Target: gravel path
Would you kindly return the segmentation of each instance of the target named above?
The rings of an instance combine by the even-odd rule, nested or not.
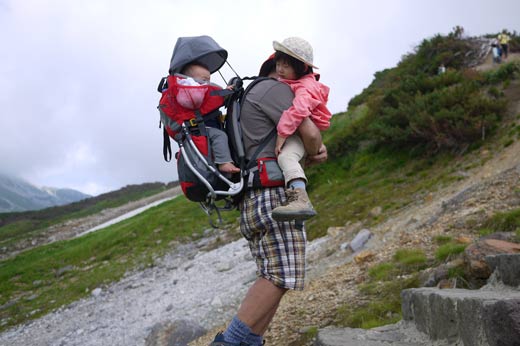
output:
[[[252,261],[246,241],[242,239],[208,252],[202,252],[197,248],[203,244],[191,244],[179,246],[176,251],[159,260],[155,267],[128,275],[119,282],[108,287],[95,289],[89,298],[81,300],[38,319],[0,334],[0,345],[45,345],[68,346],[145,345],[145,339],[155,324],[178,319],[186,319],[196,321],[203,327],[209,329],[224,323],[234,314],[241,299],[255,277],[255,265]]]

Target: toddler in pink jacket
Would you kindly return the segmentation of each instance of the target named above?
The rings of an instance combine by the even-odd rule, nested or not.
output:
[[[287,192],[288,204],[274,209],[272,215],[275,220],[282,221],[294,219],[299,220],[304,220],[316,215],[306,192],[306,186],[307,180],[300,162],[306,153],[302,140],[295,132],[303,121],[308,117],[321,130],[329,129],[331,113],[326,106],[328,100],[329,88],[320,82],[318,74],[313,73],[313,68],[318,68],[313,63],[313,51],[311,45],[306,41],[297,37],[290,37],[281,42],[274,41],[276,72],[279,80],[289,85],[295,95],[292,106],[283,112],[277,127],[277,137],[275,151],[278,159],[278,163],[283,172],[288,189]]]

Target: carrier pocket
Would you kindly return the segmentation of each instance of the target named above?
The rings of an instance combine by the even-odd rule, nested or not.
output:
[[[283,174],[277,162],[277,158],[259,158],[257,161],[258,171],[260,182],[262,187],[273,187],[284,186],[285,183]]]

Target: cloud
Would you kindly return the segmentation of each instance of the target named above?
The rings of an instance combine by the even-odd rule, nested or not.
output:
[[[209,34],[229,52],[229,62],[242,77],[256,74],[260,65],[272,51],[272,41],[291,36],[302,36],[312,43],[323,82],[331,87],[330,107],[333,112],[345,111],[349,100],[371,82],[375,71],[394,66],[402,55],[410,51],[424,38],[439,32],[448,33],[454,25],[463,25],[470,34],[498,31],[504,27],[515,29],[520,5],[517,1],[439,1],[432,3],[408,1],[303,1],[289,0],[246,2],[229,0],[205,1],[69,0],[0,0],[0,40],[3,46],[0,52],[0,152],[1,170],[19,176],[39,185],[82,188],[99,193],[129,184],[153,181],[170,181],[176,178],[176,165],[162,160],[162,131],[158,128],[159,118],[156,108],[159,97],[156,88],[160,78],[167,73],[171,54],[177,37]],[[226,65],[222,70],[224,81],[217,73],[211,78],[221,85],[234,74]]]

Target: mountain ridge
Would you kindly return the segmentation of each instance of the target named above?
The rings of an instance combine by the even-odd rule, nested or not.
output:
[[[82,200],[91,196],[76,190],[68,188],[46,187],[39,187],[21,178],[10,175],[4,173],[0,173],[0,213],[9,212],[16,212],[42,209],[55,206],[63,205]]]

